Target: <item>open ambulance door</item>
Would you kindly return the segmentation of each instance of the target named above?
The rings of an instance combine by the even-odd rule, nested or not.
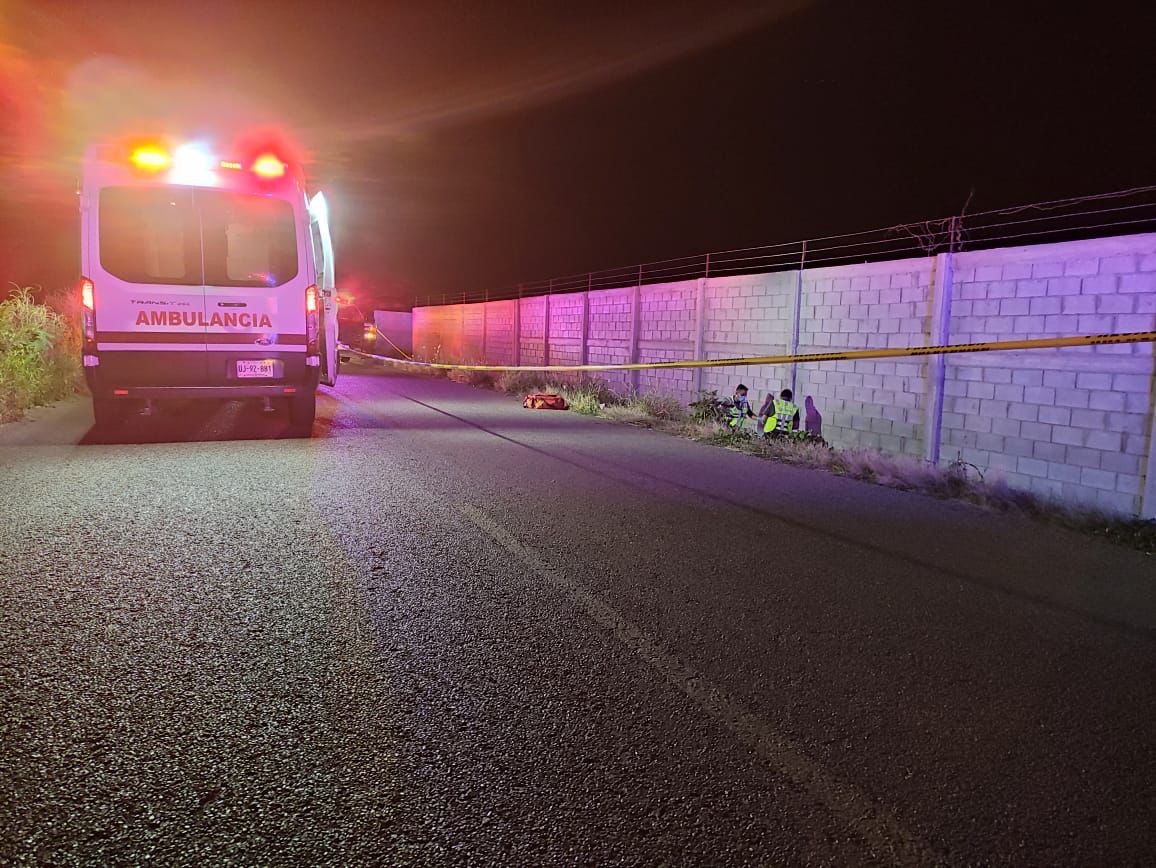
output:
[[[309,202],[310,232],[314,254],[318,289],[322,304],[321,309],[319,342],[320,354],[320,380],[324,385],[335,386],[338,370],[338,338],[337,303],[332,243],[328,219],[328,207],[323,193],[317,192]]]

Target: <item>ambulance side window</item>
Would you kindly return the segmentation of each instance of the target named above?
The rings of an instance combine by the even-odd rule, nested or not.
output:
[[[325,262],[324,251],[321,238],[319,223],[310,221],[310,234],[312,243],[316,280],[320,281],[325,269]]]

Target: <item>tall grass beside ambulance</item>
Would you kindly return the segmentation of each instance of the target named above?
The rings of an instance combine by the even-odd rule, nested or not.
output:
[[[37,303],[32,288],[13,288],[0,303],[0,423],[17,420],[30,408],[66,397],[74,393],[80,383],[79,353],[80,349],[79,314],[75,301],[65,294],[54,295],[45,303]]]

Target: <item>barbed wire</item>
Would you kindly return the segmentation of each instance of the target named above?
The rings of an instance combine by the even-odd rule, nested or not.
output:
[[[821,236],[809,239],[680,256],[525,282],[495,290],[457,293],[426,297],[427,304],[471,302],[594,290],[615,289],[706,277],[724,277],[894,259],[899,254],[930,256],[942,252],[1028,243],[1104,236],[1114,229],[1134,231],[1148,227],[1156,231],[1156,184],[1105,193],[1051,200],[968,213],[971,196],[957,215],[867,230]]]

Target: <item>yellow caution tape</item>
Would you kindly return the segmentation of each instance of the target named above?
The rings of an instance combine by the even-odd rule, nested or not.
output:
[[[405,360],[413,362],[412,357],[391,340],[386,334],[382,332],[374,324],[370,326],[376,337],[382,338],[389,343],[391,347],[403,356]],[[370,356],[374,354],[366,354]]]
[[[865,349],[821,353],[772,355],[717,359],[615,364],[561,365],[497,365],[455,364],[395,359],[368,353],[363,354],[395,364],[445,370],[504,372],[587,372],[698,368],[856,360],[1036,349],[1156,342],[1156,331],[1003,341],[919,347]]]

